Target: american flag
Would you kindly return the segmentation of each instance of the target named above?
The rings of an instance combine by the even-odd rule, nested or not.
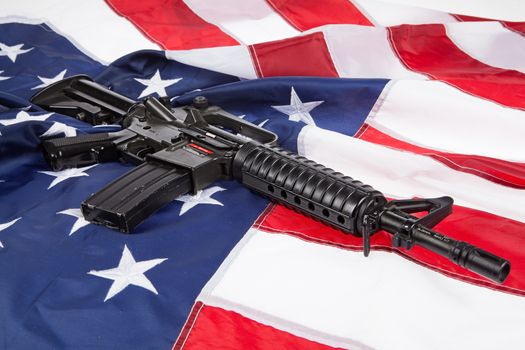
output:
[[[0,343],[6,349],[60,349],[65,348],[152,349],[523,349],[525,342],[525,85],[525,23],[477,17],[468,11],[464,14],[370,0],[225,0],[215,1],[181,0],[3,1],[0,12]],[[372,253],[366,260],[362,255],[362,241],[271,203],[234,182],[221,181],[192,196],[181,196],[150,218],[129,236],[84,221],[79,209],[81,201],[133,167],[128,164],[109,163],[55,172],[46,165],[39,147],[42,138],[118,130],[116,126],[95,127],[66,116],[48,112],[28,102],[31,96],[45,86],[74,74],[87,74],[99,83],[133,99],[168,95],[174,103],[184,104],[201,94],[230,113],[279,134],[280,145],[373,186],[391,198],[453,196],[454,212],[435,229],[510,260],[513,270],[501,286],[471,273],[420,247],[407,251],[392,247],[390,235],[380,232],[372,237]],[[525,18],[525,5],[517,4],[515,16]]]

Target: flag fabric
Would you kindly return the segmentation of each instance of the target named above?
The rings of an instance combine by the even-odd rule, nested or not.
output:
[[[329,1],[232,0],[210,1],[182,0],[42,1],[17,1],[3,1],[0,16],[0,341],[6,349],[106,348],[203,349],[428,349],[493,348],[522,349],[525,342],[525,155],[525,23],[481,18],[371,0]],[[473,244],[509,260],[513,269],[501,286],[472,273],[418,246],[408,251],[392,247],[390,235],[381,231],[371,238],[371,257],[362,257],[362,239],[345,234],[264,199],[233,181],[220,181],[194,195],[181,196],[141,224],[130,236],[84,221],[79,206],[83,199],[134,167],[128,164],[107,163],[55,172],[48,167],[39,148],[41,139],[120,130],[116,125],[93,126],[30,104],[31,96],[54,81],[82,73],[134,100],[149,96],[169,96],[174,105],[184,105],[200,94],[228,112],[278,134],[281,146],[373,186],[390,198],[453,196],[455,202],[452,214],[435,227],[437,231]]]

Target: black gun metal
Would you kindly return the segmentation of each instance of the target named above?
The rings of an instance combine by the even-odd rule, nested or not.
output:
[[[432,251],[467,269],[498,283],[503,283],[509,274],[511,265],[509,261],[465,242],[454,240],[431,229],[451,213],[453,201],[450,197],[388,201],[384,195],[372,187],[277,146],[277,136],[273,133],[234,116],[208,102],[204,96],[197,96],[191,105],[173,108],[167,98],[158,99],[150,97],[142,101],[135,101],[112,91],[80,74],[50,85],[33,96],[32,102],[47,110],[71,116],[95,125],[120,124],[123,130],[117,132],[92,134],[44,140],[42,144],[45,159],[54,171],[109,161],[128,161],[138,166],[81,202],[81,210],[87,221],[128,233],[156,211],[180,195],[197,192],[219,180],[237,180],[248,188],[273,200],[341,231],[363,238],[364,255],[368,256],[370,249],[370,236],[381,230],[391,233],[393,246],[408,250],[417,245]],[[422,218],[412,215],[418,212],[427,212]]]

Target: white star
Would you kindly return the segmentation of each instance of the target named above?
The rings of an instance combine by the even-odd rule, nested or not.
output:
[[[54,122],[50,128],[43,134],[39,137],[44,138],[53,136],[64,133],[66,137],[76,136],[77,132],[76,128],[67,125],[62,123],[56,122]]]
[[[48,188],[48,190],[56,185],[61,182],[73,177],[90,176],[86,173],[84,171],[89,169],[97,165],[97,164],[89,166],[80,168],[72,168],[59,171],[55,172],[51,171],[39,171],[37,172],[56,177],[51,183]]]
[[[91,224],[86,220],[85,220],[83,215],[80,209],[76,208],[71,208],[73,209],[69,209],[58,212],[57,214],[63,214],[71,216],[78,218],[77,219],[73,225],[69,233],[69,237],[70,236],[78,230],[83,227],[89,224]]]
[[[270,106],[273,108],[289,116],[289,120],[297,122],[301,121],[307,124],[316,125],[312,117],[309,112],[319,105],[325,101],[315,101],[303,103],[298,96],[293,87],[292,86],[291,93],[290,105],[276,106]]]
[[[88,274],[112,280],[114,281],[111,286],[104,300],[104,302],[110,299],[130,285],[133,285],[144,288],[158,295],[157,291],[149,279],[143,274],[147,271],[168,259],[166,258],[155,259],[144,261],[136,262],[129,249],[125,245],[118,267],[110,269],[97,271],[91,270]]]
[[[32,50],[34,48],[25,49],[25,50],[20,48],[25,44],[20,44],[12,46],[8,46],[3,43],[0,42],[0,56],[7,56],[13,63],[15,62],[18,55],[26,53]]]
[[[151,94],[156,93],[161,97],[167,96],[165,88],[178,82],[183,79],[181,78],[162,80],[158,69],[155,74],[149,79],[143,79],[133,78],[137,81],[146,87],[141,93],[138,98],[142,98]]]
[[[192,208],[200,204],[208,204],[224,206],[222,205],[224,204],[210,197],[217,192],[224,191],[225,189],[218,186],[213,186],[213,187],[198,191],[196,195],[183,195],[175,199],[184,203],[181,208],[179,215],[180,216],[182,215]]]
[[[0,232],[6,229],[17,222],[17,221],[22,218],[20,217],[18,218],[6,223],[0,224]],[[2,242],[0,240],[0,248],[4,248],[4,246]]]
[[[269,120],[270,119],[267,119],[258,124],[258,126],[262,128]]]
[[[39,85],[32,88],[32,90],[33,90],[46,87],[53,83],[54,83],[63,79],[67,71],[67,69],[64,70],[59,73],[59,74],[54,77],[50,78],[46,78],[39,76],[38,77],[38,78],[43,83]]]
[[[12,119],[6,119],[0,120],[0,124],[7,126],[24,122],[33,121],[44,121],[52,115],[54,113],[42,114],[44,115],[33,116],[29,115],[26,111],[21,111],[17,113],[16,118]]]
[[[0,76],[0,81],[10,79],[10,77],[4,77]],[[5,71],[1,70],[0,70],[0,75]]]

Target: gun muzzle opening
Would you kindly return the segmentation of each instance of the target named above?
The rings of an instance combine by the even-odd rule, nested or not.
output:
[[[499,283],[503,283],[506,279],[508,276],[510,272],[511,266],[510,262],[506,261],[500,266],[500,268],[498,272],[496,281]]]
[[[436,253],[448,258],[451,261],[469,270],[497,283],[503,283],[510,272],[511,265],[509,261],[495,255],[465,242],[455,240],[419,225],[413,229],[413,236],[416,243]]]
[[[497,256],[463,242],[459,242],[458,245],[464,246],[460,250],[458,258],[459,258],[458,264],[469,270],[481,275],[489,279],[498,283],[503,283],[510,271],[511,266],[510,262]]]

